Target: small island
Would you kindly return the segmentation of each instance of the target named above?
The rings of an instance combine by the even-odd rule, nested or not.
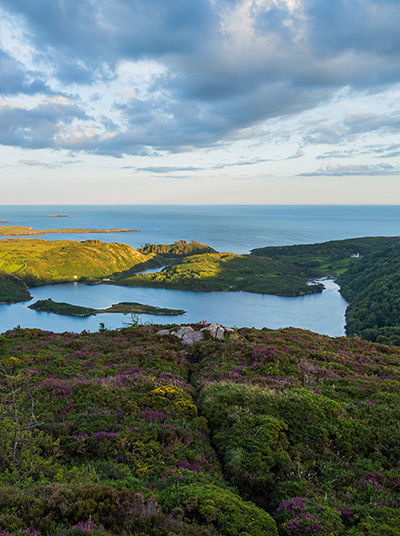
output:
[[[104,313],[142,314],[146,314],[160,316],[176,316],[185,314],[186,310],[177,310],[152,306],[135,302],[122,302],[105,309],[98,309],[74,305],[63,302],[56,302],[51,299],[47,299],[43,300],[39,300],[28,307],[39,312],[48,312],[61,315],[79,317],[86,317]]]
[[[37,229],[37,230],[27,226],[16,226],[9,225],[0,228],[0,236],[10,237],[25,236],[35,236],[49,234],[72,234],[111,233],[133,233],[140,232],[139,230],[125,229],[116,229],[112,228],[108,229],[96,229],[76,228],[54,229]],[[4,221],[3,223],[8,223]]]
[[[52,218],[67,218],[67,215],[55,214],[50,214],[49,217]]]

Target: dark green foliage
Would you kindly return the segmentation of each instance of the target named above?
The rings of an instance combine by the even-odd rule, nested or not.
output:
[[[134,302],[123,302],[113,305],[106,309],[97,309],[79,306],[74,305],[62,302],[55,302],[51,299],[46,299],[44,300],[39,300],[28,307],[30,308],[39,311],[71,316],[84,317],[104,313],[144,314],[159,315],[168,315],[172,316],[184,314],[185,310],[175,310],[166,308],[162,308]]]
[[[289,264],[317,276],[337,276],[344,296],[350,304],[346,313],[346,331],[348,335],[388,344],[400,344],[400,237],[368,237],[314,244],[260,248],[252,251],[253,255],[269,257],[278,260],[284,260]],[[358,259],[350,256],[355,254],[359,254]]]
[[[228,253],[209,253],[187,257],[165,268],[161,272],[134,275],[131,271],[114,278],[113,283],[130,286],[144,286],[181,289],[207,291],[232,291],[243,290],[252,292],[292,296],[322,291],[322,285],[307,285],[306,282],[310,274],[301,270],[297,266],[293,267],[279,261],[247,255],[236,255]]]
[[[11,275],[0,273],[0,303],[10,303],[30,300],[31,296],[24,282],[17,277],[13,275]]]
[[[399,243],[399,237],[365,237],[342,240],[338,240],[312,244],[302,244],[290,246],[275,246],[253,249],[251,255],[274,257],[311,257],[315,259],[321,257],[331,260],[339,260],[357,253],[363,255],[373,252],[377,249],[394,245]]]
[[[178,508],[182,509],[184,518],[188,518],[196,523],[210,525],[216,528],[221,536],[273,536],[277,535],[276,525],[269,515],[258,508],[252,502],[245,502],[236,495],[230,491],[211,484],[204,485],[195,483],[191,485],[175,487],[163,493],[163,504],[170,510]]]
[[[195,350],[196,371],[193,380],[200,390],[200,410],[206,416],[226,475],[238,488],[242,495],[267,509],[277,521],[280,534],[305,534],[358,536],[370,534],[400,534],[399,497],[399,481],[400,434],[398,426],[400,399],[400,350],[351,339],[333,339],[294,329],[276,331],[243,329],[236,332],[230,343],[202,342]]]
[[[95,313],[95,309],[70,304],[62,302],[55,302],[51,299],[45,299],[43,300],[39,300],[33,304],[29,306],[29,308],[38,311],[47,312],[51,312],[56,314],[81,317],[86,317],[91,315]]]
[[[399,331],[400,319],[400,243],[388,248],[380,248],[376,251],[367,255],[340,277],[339,281],[344,295],[351,302],[346,313],[348,335],[357,335],[374,341],[389,343],[400,343]]]
[[[148,255],[152,254],[169,257],[178,257],[202,254],[207,253],[215,253],[216,251],[212,248],[199,242],[192,240],[189,243],[183,239],[172,244],[150,244],[148,243],[137,250],[144,255]]]

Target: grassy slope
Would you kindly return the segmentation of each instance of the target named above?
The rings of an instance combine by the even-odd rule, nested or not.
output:
[[[143,261],[145,257],[140,253],[127,245],[112,243],[105,243],[95,240],[89,240],[81,242],[71,241],[51,241],[36,239],[5,239],[0,241],[0,272],[13,274],[17,276],[29,285],[33,285],[75,280],[86,277],[102,277],[117,271],[125,270],[138,263]]]
[[[0,420],[0,528],[13,536],[29,529],[40,530],[43,536],[111,536],[272,536],[279,535],[352,536],[399,536],[400,433],[398,427],[400,349],[345,338],[332,339],[296,329],[274,331],[242,329],[232,333],[227,341],[201,341],[187,357],[179,340],[174,337],[156,337],[157,326],[140,326],[119,331],[75,335],[16,329],[0,337],[1,384],[0,407],[4,418]],[[16,425],[9,393],[15,391],[19,421]],[[14,456],[13,442],[6,438],[16,437],[21,441]],[[32,417],[32,398],[36,409]]]
[[[209,253],[211,254],[196,255],[185,258],[178,263],[167,267],[160,272],[142,275],[124,274],[115,278],[113,282],[121,285],[136,286],[168,287],[177,289],[226,291],[236,290],[283,295],[293,295],[304,294],[319,291],[320,287],[306,285],[307,273],[276,260],[258,258],[246,255],[236,255],[228,253]]]

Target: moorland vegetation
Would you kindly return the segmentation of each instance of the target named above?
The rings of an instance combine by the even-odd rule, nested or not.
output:
[[[157,326],[137,326],[117,331],[75,334],[15,329],[0,336],[0,535],[5,536],[254,536],[400,536],[399,494],[400,490],[400,435],[398,424],[400,397],[400,349],[349,338],[333,339],[297,329],[271,330],[240,329],[228,333],[224,340],[205,339],[188,350],[176,336],[157,336]]]

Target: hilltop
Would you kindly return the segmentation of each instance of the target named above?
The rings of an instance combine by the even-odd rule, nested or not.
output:
[[[333,339],[297,329],[271,330],[242,329],[225,333],[224,340],[206,339],[189,348],[173,335],[157,336],[158,326],[138,326],[118,331],[75,334],[16,329],[0,336],[0,465],[0,531],[3,535],[38,534],[42,536],[260,536],[314,535],[319,536],[399,536],[400,436],[398,426],[400,349],[347,338]]]
[[[96,240],[76,241],[50,241],[38,239],[2,239],[0,243],[0,301],[22,301],[31,297],[26,291],[26,287],[47,284],[80,280],[84,278],[103,277],[118,271],[125,270],[137,263],[143,262],[144,256],[128,245],[113,243],[105,243]]]

